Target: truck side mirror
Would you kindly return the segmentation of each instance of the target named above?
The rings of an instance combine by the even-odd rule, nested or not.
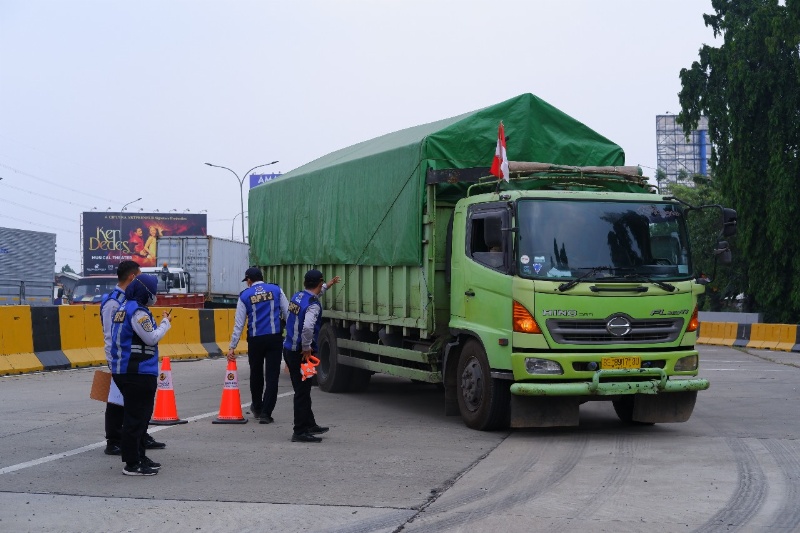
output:
[[[722,237],[729,237],[735,235],[737,231],[737,213],[734,209],[728,208],[723,208],[723,222]]]
[[[719,241],[716,246],[714,250],[714,255],[721,264],[730,264],[732,261],[732,254],[727,241]]]

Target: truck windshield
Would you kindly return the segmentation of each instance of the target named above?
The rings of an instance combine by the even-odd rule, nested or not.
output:
[[[691,270],[685,220],[680,206],[666,203],[608,202],[539,199],[518,201],[518,271],[521,277],[540,279],[573,279],[591,273],[591,279],[604,278],[628,279],[638,276],[645,276],[652,279],[689,279]]]
[[[165,276],[159,272],[156,272],[158,280],[157,293],[181,292],[185,292],[186,286],[183,272],[171,272]]]
[[[72,299],[73,302],[95,303],[100,302],[104,294],[112,291],[119,281],[115,278],[99,278],[95,279],[89,278],[85,278],[78,280],[73,290]]]

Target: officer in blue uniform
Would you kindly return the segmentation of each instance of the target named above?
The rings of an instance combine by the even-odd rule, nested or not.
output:
[[[323,282],[323,274],[314,268],[306,273],[304,279],[304,290],[293,295],[289,304],[289,312],[286,324],[286,338],[283,345],[284,349],[283,353],[290,375],[294,391],[294,422],[292,442],[322,442],[321,438],[317,436],[328,431],[329,427],[322,427],[317,424],[313,413],[310,393],[311,389],[311,379],[303,380],[299,366],[317,351],[317,340],[322,321],[322,308],[319,298],[331,286],[339,282],[341,277],[336,276],[327,284]]]
[[[140,267],[135,261],[125,260],[120,262],[117,268],[118,284],[111,292],[104,295],[101,301],[100,312],[100,318],[104,336],[104,346],[107,362],[110,366],[111,358],[110,354],[111,346],[111,332],[114,316],[120,307],[125,301],[125,289],[140,272]],[[107,444],[104,453],[108,455],[121,455],[120,437],[124,413],[124,407],[108,400],[106,404],[105,419],[105,429]],[[150,449],[160,449],[165,448],[166,444],[156,441],[151,435],[145,434],[145,448]],[[112,387],[116,392],[116,386],[112,381]]]
[[[247,269],[243,280],[249,287],[241,292],[237,304],[234,327],[227,355],[228,360],[235,359],[234,351],[239,342],[246,320],[247,326],[248,358],[250,372],[251,414],[263,424],[273,423],[272,413],[277,400],[282,346],[282,323],[286,320],[289,303],[283,291],[278,285],[264,282],[262,271],[258,268],[252,267]]]
[[[157,280],[153,275],[139,274],[128,286],[125,292],[126,300],[113,317],[110,367],[114,381],[122,393],[124,401],[124,415],[120,443],[124,474],[137,476],[157,474],[161,465],[146,457],[144,439],[149,421],[152,414],[157,386],[158,364],[158,342],[171,327],[171,316],[167,311],[158,326],[148,307],[156,303]]]

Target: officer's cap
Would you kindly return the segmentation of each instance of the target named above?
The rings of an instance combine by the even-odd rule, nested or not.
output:
[[[304,284],[311,285],[315,286],[322,282],[324,278],[323,274],[319,270],[313,269],[306,272],[304,280]]]
[[[244,278],[242,281],[243,283],[249,279],[251,281],[263,281],[263,275],[260,269],[256,267],[251,267],[246,270]]]

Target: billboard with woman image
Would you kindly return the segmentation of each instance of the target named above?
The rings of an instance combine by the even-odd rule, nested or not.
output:
[[[203,214],[102,212],[92,212],[82,213],[82,244],[83,272],[84,276],[115,273],[118,264],[124,260],[133,260],[143,267],[156,265],[156,243],[159,238],[165,236],[207,236],[207,215]]]

